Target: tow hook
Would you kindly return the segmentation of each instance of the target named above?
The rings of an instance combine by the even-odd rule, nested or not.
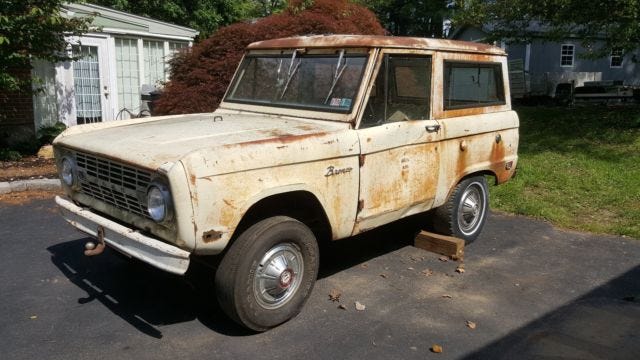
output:
[[[85,244],[85,248],[84,255],[87,256],[93,256],[101,254],[104,250],[105,246],[104,239],[104,230],[103,226],[98,226],[96,236],[98,242],[96,245],[94,242],[90,241]]]

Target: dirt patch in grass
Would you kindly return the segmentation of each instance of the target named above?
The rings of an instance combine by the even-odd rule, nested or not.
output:
[[[7,205],[19,205],[29,203],[33,201],[40,200],[46,200],[50,199],[52,202],[56,195],[62,195],[62,192],[32,190],[30,191],[16,192],[5,194],[0,195],[0,204]]]
[[[57,178],[57,172],[54,159],[44,159],[33,156],[29,157],[26,157],[18,161],[4,161],[0,162],[0,182],[33,179],[51,178],[52,179]]]

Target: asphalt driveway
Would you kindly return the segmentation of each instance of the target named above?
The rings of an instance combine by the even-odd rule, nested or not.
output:
[[[338,242],[322,251],[320,279],[302,313],[290,322],[263,334],[249,333],[225,318],[218,308],[210,285],[212,272],[207,266],[196,265],[186,277],[177,277],[128,260],[110,250],[95,258],[81,256],[86,237],[68,226],[57,213],[52,200],[40,200],[14,205],[0,202],[0,348],[3,359],[193,359],[197,358],[256,359],[409,359],[497,358],[640,359],[640,240],[561,231],[545,223],[524,218],[492,214],[479,240],[465,250],[464,273],[456,272],[458,262],[439,260],[439,256],[411,246],[410,221],[388,226],[364,236]],[[328,294],[333,290],[340,293],[340,302],[330,302]],[[439,355],[430,351],[435,343],[444,349]],[[361,312],[354,309],[356,300],[367,307]]]

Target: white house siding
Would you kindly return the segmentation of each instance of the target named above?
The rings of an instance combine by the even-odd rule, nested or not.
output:
[[[579,41],[571,39],[556,43],[536,41],[531,44],[530,76],[531,80],[531,93],[538,94],[554,95],[556,84],[574,81],[576,86],[582,86],[585,81],[615,80],[622,81],[624,85],[640,86],[640,66],[631,60],[631,56],[627,55],[623,59],[622,68],[611,68],[609,57],[597,59],[584,59],[579,55],[585,53],[585,49],[580,45]],[[573,66],[560,66],[561,47],[565,44],[574,45],[575,54]]]
[[[34,63],[33,74],[43,80],[42,91],[33,95],[34,121],[35,129],[60,121],[69,126],[82,122],[118,120],[140,115],[144,108],[140,100],[141,88],[145,84],[160,86],[168,79],[167,62],[177,50],[191,46],[194,38],[198,34],[195,30],[90,4],[65,4],[63,15],[71,17],[90,16],[94,19],[92,25],[101,28],[100,32],[88,33],[79,37],[70,37],[66,39],[73,45],[68,49],[69,53],[82,49],[94,54],[91,70],[82,68],[87,62],[79,61],[54,64],[38,61]],[[82,75],[88,75],[90,70],[91,79]]]

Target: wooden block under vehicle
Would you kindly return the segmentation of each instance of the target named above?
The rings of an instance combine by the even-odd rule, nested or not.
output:
[[[425,231],[421,231],[415,239],[415,247],[439,254],[448,256],[455,260],[462,260],[464,255],[464,249],[465,241],[455,237],[437,234]]]

